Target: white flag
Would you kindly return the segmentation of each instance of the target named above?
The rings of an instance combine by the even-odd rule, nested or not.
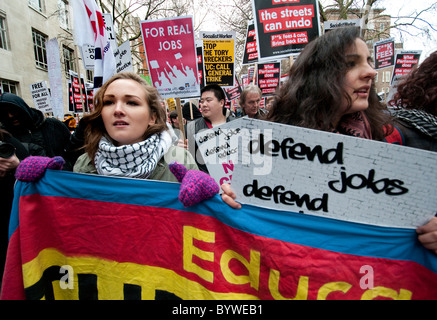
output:
[[[113,75],[116,73],[116,64],[111,45],[108,39],[107,33],[101,11],[94,0],[73,0],[72,2],[73,6],[75,39],[75,43],[79,46],[86,44],[94,45],[95,51],[94,80],[94,89],[98,88]]]

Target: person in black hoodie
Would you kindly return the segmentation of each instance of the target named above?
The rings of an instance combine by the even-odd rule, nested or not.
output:
[[[46,118],[43,113],[39,110],[29,107],[23,99],[18,96],[11,93],[4,93],[0,95],[0,121],[4,129],[8,131],[11,135],[22,143],[27,149],[30,155],[51,157],[58,156],[64,156],[65,149],[68,144],[71,135],[69,131],[62,121],[54,118]]]
[[[29,156],[27,149],[16,139],[11,136],[7,131],[0,129],[0,211],[0,283],[3,274],[8,243],[8,231],[10,215],[14,193],[14,188],[15,180],[14,173],[20,162],[22,160]]]

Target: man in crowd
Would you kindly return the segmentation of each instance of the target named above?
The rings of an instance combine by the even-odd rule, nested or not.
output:
[[[195,136],[198,132],[218,126],[234,119],[234,117],[230,115],[230,111],[225,107],[226,97],[222,88],[218,85],[208,85],[201,89],[200,108],[202,113],[202,117],[190,122],[187,126],[187,135],[189,150],[193,155],[200,170],[208,173],[207,167],[201,155],[198,151],[198,147],[195,141]]]
[[[262,96],[262,93],[259,87],[252,84],[245,87],[241,93],[239,101],[239,104],[242,110],[242,116],[248,116],[249,118],[253,118],[257,119],[262,118],[264,114],[268,112],[266,109],[260,108],[260,104]]]

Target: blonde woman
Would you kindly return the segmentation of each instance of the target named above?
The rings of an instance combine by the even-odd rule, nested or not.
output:
[[[94,98],[95,111],[84,117],[85,125],[85,153],[77,159],[72,171],[84,173],[94,173],[104,175],[177,182],[168,165],[171,161],[175,161],[190,169],[198,169],[193,157],[184,149],[173,145],[177,138],[172,129],[167,125],[165,112],[160,103],[160,97],[158,91],[139,76],[133,73],[126,72],[117,74],[110,79],[99,89]]]

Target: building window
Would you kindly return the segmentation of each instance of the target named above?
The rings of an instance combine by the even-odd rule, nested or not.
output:
[[[74,55],[74,51],[71,49],[65,46],[63,46],[63,51],[64,63],[66,75],[69,75],[69,70],[71,70],[75,72],[77,72],[75,62]]]
[[[43,0],[29,0],[28,3],[31,7],[40,12],[43,12]]]
[[[6,18],[4,15],[0,13],[0,48],[2,49],[9,50],[8,37],[7,35]]]
[[[9,93],[17,94],[17,83],[15,82],[4,79],[0,79],[0,93],[11,92]]]
[[[89,82],[93,83],[94,79],[94,72],[91,70],[86,70],[86,75],[88,82]]]
[[[69,15],[68,8],[68,2],[64,0],[58,0],[59,17],[60,27],[64,29],[69,30],[69,24],[68,13]]]
[[[384,73],[385,79],[386,80],[382,82],[390,83],[391,79],[391,72],[389,71],[385,71]]]
[[[33,43],[34,47],[34,52],[35,56],[36,66],[45,69],[47,69],[47,60],[46,47],[45,43],[46,43],[48,37],[45,35],[35,30],[32,30]]]

